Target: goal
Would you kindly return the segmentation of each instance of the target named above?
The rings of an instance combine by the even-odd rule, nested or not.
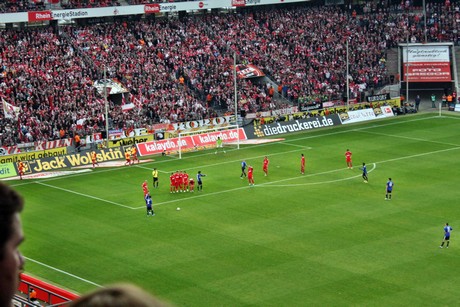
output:
[[[217,149],[216,146],[218,138],[222,140],[223,151],[240,148],[240,139],[244,138],[244,130],[236,125],[227,125],[229,126],[211,128],[199,130],[189,131],[179,133],[178,138],[178,155],[180,160],[183,153],[188,152],[209,149]]]

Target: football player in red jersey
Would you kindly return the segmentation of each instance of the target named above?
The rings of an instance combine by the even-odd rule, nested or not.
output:
[[[189,182],[189,188],[190,192],[194,192],[194,190],[195,182],[193,177],[190,177]]]
[[[268,174],[268,169],[269,161],[267,157],[268,156],[265,156],[263,162],[263,171],[265,176],[269,175]]]
[[[145,196],[150,194],[148,188],[148,182],[149,181],[145,180],[142,185],[143,192],[144,194],[144,198]]]
[[[248,166],[248,175],[247,173],[248,177],[249,185],[252,186],[254,186],[253,169],[253,167],[252,166]]]
[[[300,169],[301,174],[304,174],[305,172],[305,168],[306,162],[304,154],[302,152],[301,157],[301,171]]]
[[[189,176],[185,170],[182,175],[182,179],[183,189],[184,193],[186,190],[188,193],[189,189]]]
[[[174,173],[171,173],[170,178],[170,193],[173,193],[174,191],[175,182],[173,181],[175,180]]]
[[[347,166],[349,169],[352,169],[352,154],[350,150],[348,148],[347,151],[345,153],[346,160]]]

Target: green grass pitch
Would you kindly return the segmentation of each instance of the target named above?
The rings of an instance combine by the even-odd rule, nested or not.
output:
[[[450,115],[439,117],[433,114],[419,114],[284,136],[284,141],[258,145],[247,145],[215,155],[213,150],[185,154],[181,160],[170,157],[154,157],[155,161],[129,167],[101,168],[79,175],[33,181],[9,182],[26,198],[26,208],[22,215],[26,239],[21,250],[27,259],[25,272],[81,294],[102,285],[125,281],[137,284],[163,299],[180,306],[457,306],[460,281],[460,248],[456,233],[460,226],[459,181],[460,159],[460,117]],[[194,176],[199,169],[206,175],[202,192],[169,194],[169,174],[176,170],[185,170]],[[157,216],[146,217],[141,182],[148,180]],[[240,163],[244,159],[255,168],[255,187],[249,187],[247,180],[240,180]],[[450,249],[439,249],[446,221],[454,228]],[[392,201],[385,201],[385,185],[389,176],[395,183]],[[160,170],[160,189],[152,189],[151,171],[154,166]],[[363,182],[359,167],[363,161],[369,166],[369,184]],[[348,147],[353,153],[354,169],[347,169],[344,154]],[[269,176],[263,177],[262,161],[265,154],[270,159]],[[306,175],[300,175],[300,153],[307,157]]]

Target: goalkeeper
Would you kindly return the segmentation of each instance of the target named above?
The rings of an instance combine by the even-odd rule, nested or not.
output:
[[[223,142],[221,138],[219,136],[216,141],[216,149],[215,154],[217,154],[220,148],[225,154],[226,152],[223,148]]]

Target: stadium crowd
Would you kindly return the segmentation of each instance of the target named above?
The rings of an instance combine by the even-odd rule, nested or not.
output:
[[[181,2],[192,1],[196,1],[194,0],[127,0],[127,2],[131,5],[149,4],[154,3],[160,3],[177,2]]]
[[[266,9],[226,14],[208,14],[177,19],[163,19],[120,22],[82,26],[65,26],[58,35],[50,28],[45,29],[1,30],[0,41],[1,58],[0,93],[5,101],[21,108],[17,121],[0,116],[1,144],[6,146],[22,142],[57,139],[78,132],[83,135],[104,130],[104,101],[92,85],[94,81],[102,78],[105,66],[109,77],[119,80],[130,92],[125,99],[137,106],[127,113],[110,101],[110,117],[114,128],[142,127],[161,122],[175,122],[216,116],[218,111],[232,111],[234,103],[232,64],[235,51],[240,63],[253,64],[263,70],[278,87],[246,79],[238,80],[238,106],[248,112],[264,111],[282,107],[289,103],[309,103],[341,97],[346,90],[346,49],[348,40],[349,52],[349,83],[352,97],[360,97],[368,87],[378,87],[391,82],[386,68],[386,50],[406,41],[408,34],[412,42],[423,42],[425,36],[422,10],[409,9],[403,5],[389,6],[369,4],[352,10],[329,6],[325,7],[303,6],[287,9]],[[427,41],[458,41],[459,26],[456,21],[460,15],[457,2],[447,4],[427,3]]]
[[[45,1],[43,0],[37,0],[33,1],[29,0],[5,0],[0,2],[0,13],[12,13],[30,11],[41,10],[45,9]]]
[[[136,5],[156,3],[161,3],[194,1],[196,0],[125,0],[124,2],[119,0],[4,0],[0,2],[0,13],[11,13],[31,11],[36,11],[48,9],[53,5],[53,8],[58,9],[69,9],[90,8],[120,6],[124,3],[131,5]]]
[[[61,7],[64,9],[72,9],[85,8],[104,7],[115,6],[119,6],[121,5],[119,1],[117,0],[69,0],[65,1],[61,1]]]

